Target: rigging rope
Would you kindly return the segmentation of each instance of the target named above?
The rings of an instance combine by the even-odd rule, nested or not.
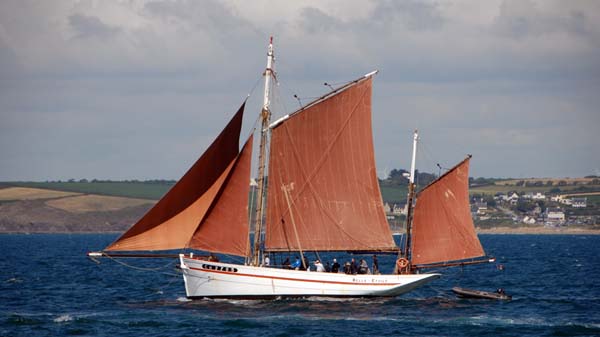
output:
[[[172,261],[161,267],[153,268],[147,268],[134,266],[124,262],[122,262],[113,257],[109,255],[105,255],[105,257],[106,257],[113,261],[126,267],[131,268],[136,270],[147,271],[156,271],[167,268],[170,265],[177,261],[176,258]]]

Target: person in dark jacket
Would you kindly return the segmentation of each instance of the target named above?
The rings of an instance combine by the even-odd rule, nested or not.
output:
[[[344,265],[344,273],[347,274],[352,274],[351,266],[350,262],[346,261]]]
[[[378,266],[378,260],[376,255],[373,255],[373,274],[380,274]]]
[[[331,269],[331,272],[334,273],[338,273],[340,268],[340,265],[334,257],[333,262]]]
[[[291,267],[289,257],[287,257],[285,261],[282,263],[282,267],[285,269],[291,269]]]
[[[305,257],[307,256],[303,256],[303,265],[301,265],[300,269],[303,270],[307,270],[311,267],[310,266],[308,259]]]
[[[351,273],[352,274],[354,275],[358,273],[358,265],[355,259],[353,258],[352,258],[350,263],[350,267]]]

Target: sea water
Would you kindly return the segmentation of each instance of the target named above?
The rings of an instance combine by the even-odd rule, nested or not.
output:
[[[114,240],[116,235],[62,235],[0,235],[0,336],[199,336],[203,335],[236,336],[360,336],[364,335],[461,336],[600,336],[600,236],[586,235],[481,235],[481,240],[488,254],[497,258],[499,263],[440,270],[442,278],[412,292],[396,298],[354,299],[322,298],[263,300],[186,300],[182,279],[173,260],[101,260],[99,264],[86,257],[86,252],[101,249]],[[456,286],[492,291],[500,287],[514,297],[512,301],[477,300],[459,299],[450,290]],[[391,269],[395,257],[382,255],[378,258],[382,270]],[[320,259],[327,261],[335,257],[343,261],[351,257],[343,254],[321,254]],[[364,258],[371,264],[371,255],[355,257]]]

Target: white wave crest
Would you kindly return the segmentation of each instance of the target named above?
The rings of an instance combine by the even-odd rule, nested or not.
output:
[[[67,314],[63,314],[55,318],[53,321],[57,323],[61,323],[71,321],[74,319],[71,315]]]

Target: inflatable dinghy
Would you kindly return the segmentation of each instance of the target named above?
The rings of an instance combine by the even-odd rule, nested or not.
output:
[[[452,290],[458,297],[465,298],[493,299],[498,300],[511,300],[512,296],[506,294],[503,289],[499,289],[495,292],[489,292],[477,290],[463,288],[457,287],[453,287]]]

